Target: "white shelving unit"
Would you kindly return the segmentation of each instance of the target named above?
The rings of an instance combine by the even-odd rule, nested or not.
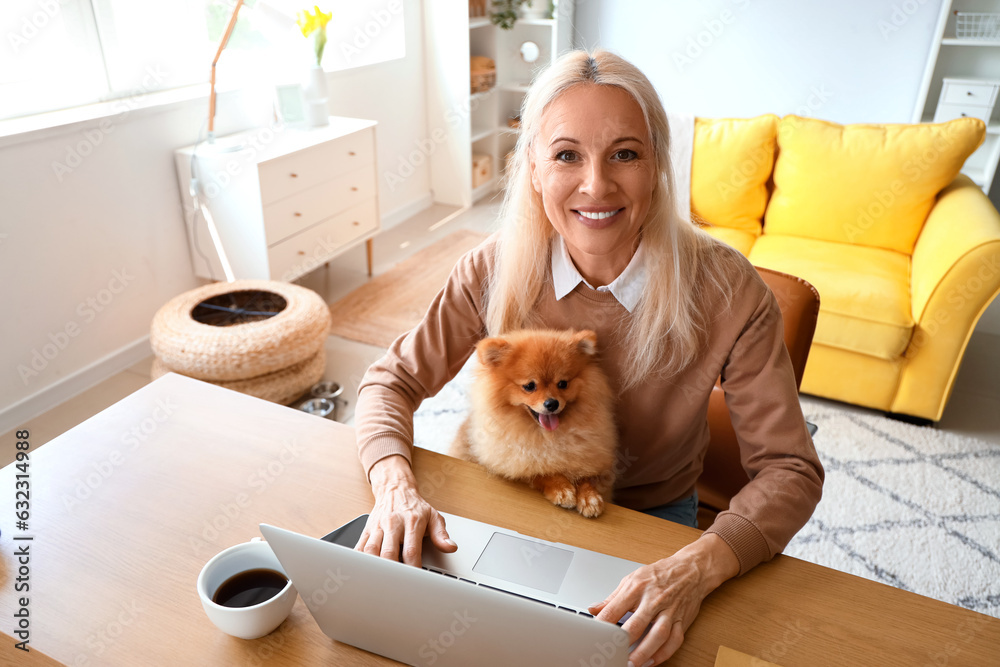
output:
[[[552,18],[519,18],[511,30],[503,30],[492,24],[489,17],[470,17],[468,0],[436,0],[424,3],[424,17],[427,66],[427,112],[430,137],[441,137],[429,159],[434,202],[465,208],[498,190],[502,181],[505,158],[516,142],[517,130],[507,126],[508,118],[519,114],[521,103],[534,76],[572,46],[571,28],[574,12],[574,0],[560,0]],[[487,91],[471,95],[469,56],[484,56],[495,60],[497,71],[497,84]],[[472,187],[472,154],[489,154],[492,163],[493,179],[476,188]],[[533,63],[526,63],[521,56],[521,45],[529,40],[539,46],[539,58]]]
[[[960,79],[973,88],[977,82],[987,87],[1000,81],[1000,38],[993,40],[962,38],[956,36],[956,12],[989,12],[1000,13],[1000,0],[945,0],[942,5],[924,76],[911,122],[940,122],[963,112],[958,105],[951,104],[946,112],[938,106],[946,79]],[[966,162],[961,171],[967,175],[988,194],[994,181],[1000,156],[1000,105],[994,104],[987,119],[987,134],[984,143]],[[978,115],[975,109],[969,109],[967,115]]]

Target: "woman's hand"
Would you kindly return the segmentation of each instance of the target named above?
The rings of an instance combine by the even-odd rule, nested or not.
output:
[[[453,552],[458,548],[448,535],[443,517],[421,497],[410,465],[403,456],[395,455],[380,460],[371,468],[370,477],[375,503],[355,549],[367,553],[394,560],[399,560],[401,544],[403,562],[419,567],[421,563],[421,547],[425,533],[429,533],[433,544],[442,552]]]
[[[634,613],[622,626],[628,633],[632,644],[642,638],[630,655],[630,665],[641,667],[660,664],[674,654],[683,641],[685,633],[696,618],[705,597],[726,580],[739,573],[739,562],[732,550],[718,535],[709,533],[678,551],[672,556],[642,567],[625,577],[614,591],[603,601],[590,607],[589,611],[599,619],[615,623],[630,610]]]

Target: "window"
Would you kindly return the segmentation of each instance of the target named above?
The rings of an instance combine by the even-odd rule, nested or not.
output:
[[[212,58],[235,6],[235,0],[1,0],[0,25],[6,43],[0,51],[0,120],[208,82]],[[316,4],[315,0],[246,0],[230,41],[217,66],[217,90],[304,80],[312,48],[293,23],[296,11]],[[405,52],[402,0],[352,0],[326,4],[333,9],[323,64],[327,71],[351,68],[403,57]]]

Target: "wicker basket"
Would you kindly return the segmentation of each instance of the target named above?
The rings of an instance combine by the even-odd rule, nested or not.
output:
[[[315,354],[303,361],[283,369],[251,378],[231,381],[203,380],[215,385],[269,401],[285,405],[289,405],[297,401],[316,383],[322,379],[326,369],[326,355],[325,348],[320,348]],[[174,369],[158,358],[154,358],[150,378],[155,379],[169,372],[174,372],[192,377],[190,373]]]
[[[481,93],[489,90],[495,86],[496,82],[496,69],[494,61],[489,58],[481,56],[472,56],[470,60],[471,82],[471,94]]]
[[[328,306],[318,294],[301,286],[274,281],[242,280],[231,283],[212,283],[174,297],[156,312],[151,326],[150,341],[153,352],[168,368],[199,379],[214,381],[232,381],[253,378],[278,371],[312,358],[323,345],[330,328],[330,314]],[[287,306],[273,317],[229,326],[215,326],[202,323],[192,316],[198,305],[213,297],[242,292],[266,295],[283,300]]]
[[[996,13],[970,12],[956,12],[956,37],[964,39],[971,39],[995,41],[1000,40],[1000,14]]]

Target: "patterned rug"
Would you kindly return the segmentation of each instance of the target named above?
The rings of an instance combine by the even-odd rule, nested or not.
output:
[[[867,413],[857,414],[808,397],[801,398],[806,418],[820,427],[814,439],[826,472],[823,498],[808,524],[797,534],[784,552],[790,555],[1000,618],[1000,449],[996,445],[926,427],[918,427]]]
[[[851,410],[802,396],[803,414],[820,428],[814,440],[827,474],[823,497],[812,518],[785,550],[786,554],[1000,618],[1000,447],[935,429],[897,422],[873,413]],[[445,453],[465,416],[472,360],[454,380],[421,406],[415,416],[415,441],[418,446]]]

